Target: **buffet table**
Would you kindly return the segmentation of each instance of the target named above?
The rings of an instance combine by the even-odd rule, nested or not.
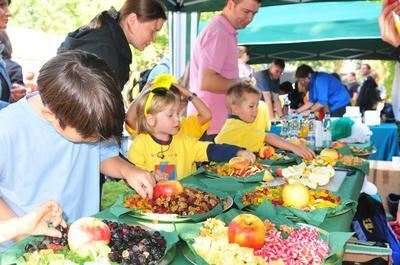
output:
[[[377,149],[376,153],[369,156],[368,160],[378,160],[391,161],[393,156],[398,156],[399,154],[398,133],[398,129],[396,123],[387,123],[377,126],[369,126],[373,134],[371,137],[371,141],[373,142]]]
[[[374,133],[371,137],[371,141],[377,149],[376,153],[373,154],[368,157],[369,160],[376,160],[391,161],[393,156],[399,156],[398,129],[396,123],[385,123],[377,126],[369,126],[370,130]],[[275,134],[280,135],[281,126],[273,125],[272,124],[270,132]]]
[[[194,224],[192,223],[163,223],[151,222],[139,219],[127,214],[123,215],[118,218],[111,213],[109,208],[95,215],[96,217],[126,223],[132,223],[139,224],[150,227],[157,230],[172,231],[176,231],[178,235],[184,228]],[[193,184],[198,186],[217,185],[220,189],[225,191],[232,196],[240,189],[245,189],[257,186],[257,183],[231,183],[224,179],[211,179],[199,175],[195,176],[186,177],[182,182],[188,184]],[[347,176],[341,186],[338,192],[343,199],[348,199],[357,200],[364,180],[364,174],[357,170],[354,175]],[[176,247],[176,253],[171,263],[172,264],[191,264],[184,256],[181,244],[186,244],[181,240]],[[19,248],[16,246],[6,252],[1,254],[1,265],[12,264],[13,258],[15,262],[15,255],[19,255],[17,249]],[[349,231],[351,220],[355,212],[350,211],[350,219],[348,216],[342,218],[346,218],[346,225],[339,231]]]
[[[138,223],[157,229],[163,229],[167,231],[173,231],[175,228],[178,234],[186,226],[190,225],[190,223],[177,223],[173,224],[163,223],[153,223],[141,220],[128,215],[124,215],[118,219],[110,213],[109,209],[101,212],[97,215],[99,218],[112,219],[128,223]],[[348,176],[346,178],[342,184],[338,192],[343,199],[351,199],[357,201],[364,179],[364,174],[358,171],[354,175]],[[212,183],[211,179],[197,176],[191,176],[184,179],[182,182],[187,183],[194,184],[198,186],[210,185]],[[179,244],[184,244],[186,243],[181,241],[178,245],[175,257],[171,264],[177,265],[186,264],[192,264],[184,256],[180,248]],[[237,190],[233,190],[239,186],[237,186],[222,179],[215,180],[217,181],[224,181],[225,185],[221,186],[229,194],[233,196]],[[244,186],[241,188],[250,188],[258,185],[255,183],[239,183]],[[343,227],[342,232],[349,231],[349,230],[354,212],[353,212],[349,222],[347,222],[347,227]]]

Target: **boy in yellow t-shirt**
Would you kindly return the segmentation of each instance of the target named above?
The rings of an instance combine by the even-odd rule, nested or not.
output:
[[[136,127],[138,134],[133,141],[128,152],[128,160],[140,168],[152,171],[159,171],[167,174],[170,179],[181,179],[195,172],[197,162],[204,162],[209,161],[224,162],[236,156],[241,156],[254,163],[255,157],[253,153],[240,147],[228,144],[215,144],[211,142],[202,142],[184,133],[178,133],[180,130],[180,125],[179,110],[180,100],[178,95],[170,91],[171,83],[171,77],[165,76],[155,82],[148,90],[143,92],[137,99],[135,110],[137,119],[136,123]],[[197,97],[194,93],[190,97]]]
[[[188,102],[191,102],[197,110],[197,113],[184,117],[181,117],[181,126],[180,130],[178,134],[184,133],[197,139],[199,139],[209,127],[212,115],[209,109],[205,103],[199,98],[192,93],[187,89],[179,84],[175,77],[171,75],[167,74],[159,74],[152,82],[151,87],[161,87],[166,84],[160,83],[160,80],[169,80],[172,82],[171,87],[171,91],[175,93],[180,96],[180,103],[179,110],[181,114],[186,109]],[[137,136],[137,132],[135,131],[136,125],[136,117],[135,112],[136,104],[134,101],[129,108],[127,113],[125,122],[126,124],[125,128],[129,134],[133,136]]]
[[[233,144],[245,148],[254,152],[258,152],[263,145],[267,143],[280,149],[290,151],[303,158],[309,159],[315,156],[314,152],[306,147],[295,145],[284,139],[273,134],[266,134],[265,131],[259,128],[255,128],[252,124],[255,120],[257,116],[257,111],[260,98],[260,93],[251,83],[244,81],[234,85],[227,91],[227,103],[228,109],[231,113],[225,123],[220,132],[215,139],[215,143],[220,143]]]

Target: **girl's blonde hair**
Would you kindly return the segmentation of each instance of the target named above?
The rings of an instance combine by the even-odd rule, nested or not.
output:
[[[138,133],[145,133],[150,134],[152,131],[152,129],[146,121],[145,110],[146,103],[150,93],[155,93],[150,90],[146,90],[141,93],[139,97],[135,100],[136,108],[136,129]],[[168,106],[172,104],[179,104],[180,100],[179,96],[175,93],[169,90],[165,90],[165,94],[159,95],[161,94],[154,94],[153,98],[151,101],[150,105],[147,110],[147,115],[152,114],[156,114],[164,110]]]

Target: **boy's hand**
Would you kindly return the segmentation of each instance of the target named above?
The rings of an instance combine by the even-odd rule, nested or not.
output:
[[[66,228],[66,224],[62,217],[62,209],[59,204],[54,201],[48,201],[32,211],[25,215],[20,218],[20,222],[21,226],[27,234],[36,235],[43,235],[55,237],[61,237],[62,235],[60,231],[52,227],[48,227],[48,223],[52,223],[54,227],[61,225]]]
[[[241,150],[237,152],[236,156],[241,157],[248,159],[251,163],[252,164],[256,161],[256,157],[255,157],[254,153],[248,150]]]
[[[153,187],[155,186],[156,182],[156,177],[151,173],[147,171],[145,171],[136,167],[132,167],[131,169],[125,177],[125,180],[127,184],[131,187],[143,198],[152,198],[153,194]]]
[[[301,157],[305,159],[311,159],[315,157],[315,153],[310,149],[306,147],[295,145],[294,144],[292,151],[292,152]]]

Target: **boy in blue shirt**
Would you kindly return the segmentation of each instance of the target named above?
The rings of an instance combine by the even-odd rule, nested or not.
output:
[[[309,92],[309,101],[299,108],[296,112],[303,114],[308,115],[310,110],[317,111],[321,108],[327,107],[332,117],[341,117],[345,112],[346,108],[350,103],[350,97],[345,87],[334,75],[323,72],[314,72],[310,66],[303,64],[297,68],[295,75],[298,82],[299,91],[303,93]]]
[[[104,61],[93,55],[81,52],[72,51],[60,54],[47,62],[41,69],[37,80],[38,92],[28,96],[0,111],[0,147],[0,220],[10,219],[24,214],[41,204],[51,199],[60,203],[67,221],[73,221],[83,216],[89,216],[99,212],[99,172],[111,177],[123,179],[143,197],[152,197],[155,175],[136,167],[119,157],[119,148],[116,141],[122,134],[125,115],[122,97],[116,79]]]

